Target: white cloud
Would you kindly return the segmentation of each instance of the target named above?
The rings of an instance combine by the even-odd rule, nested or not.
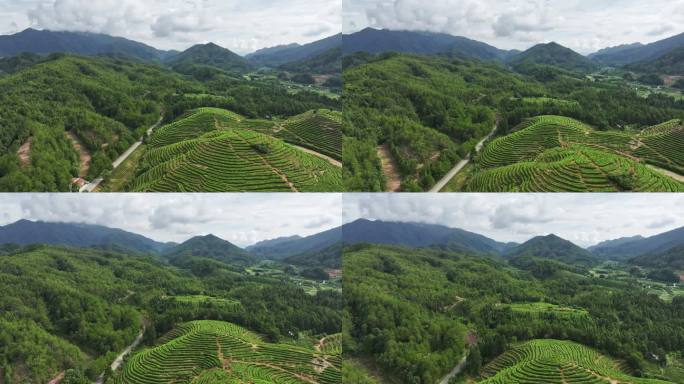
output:
[[[409,221],[439,224],[483,234],[497,240],[523,242],[534,236],[553,233],[583,246],[589,246],[604,240],[637,235],[651,236],[684,225],[684,197],[677,194],[350,194],[344,196],[344,222],[349,222],[359,218],[376,219],[391,221]]]
[[[195,235],[213,234],[241,246],[245,246],[262,240],[284,236],[298,235],[307,236],[341,225],[342,213],[342,198],[339,194],[125,194],[0,194],[0,225],[5,225],[21,219],[38,220],[53,222],[81,222],[119,228],[144,235],[159,241],[183,241]]]
[[[684,0],[656,0],[648,2],[636,0],[604,0],[600,1],[578,0],[439,0],[427,2],[420,0],[343,0],[343,31],[350,33],[367,27],[432,31],[464,36],[486,42],[504,49],[525,49],[537,43],[554,41],[586,54],[604,47],[639,41],[647,43],[684,31]]]
[[[11,33],[30,27],[42,29],[95,32],[120,36],[145,43],[161,49],[184,49],[194,44],[213,42],[242,54],[264,47],[295,42],[308,43],[341,32],[341,0],[144,0],[0,0],[0,34]]]

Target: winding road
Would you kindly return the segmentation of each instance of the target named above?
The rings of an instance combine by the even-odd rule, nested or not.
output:
[[[143,142],[144,137],[142,137],[136,142],[127,150],[115,160],[112,164],[113,168],[111,169],[113,170],[119,167]],[[104,181],[104,177],[99,177],[94,180],[80,188],[79,192],[92,192],[98,188],[100,184]],[[164,116],[162,112],[158,121],[146,131],[147,137],[151,136],[154,130],[160,126],[163,120]]]
[[[457,376],[464,368],[466,364],[467,360],[467,353],[458,364],[453,368],[451,372],[450,372],[439,381],[439,384],[448,384],[449,382],[452,378]]]
[[[460,161],[440,180],[436,183],[434,187],[428,191],[432,193],[440,192],[448,183],[452,179],[469,163],[472,157],[470,152],[464,159]],[[485,142],[493,136],[497,129],[499,123],[497,123],[489,134],[478,143],[475,148],[475,153],[479,153],[483,147]]]

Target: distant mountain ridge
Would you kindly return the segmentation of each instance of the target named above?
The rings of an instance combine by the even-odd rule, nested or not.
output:
[[[485,60],[503,60],[515,54],[515,51],[502,50],[485,43],[467,38],[440,33],[408,31],[383,30],[367,28],[357,32],[343,36],[343,50],[346,55],[357,52],[365,52],[373,54],[388,52],[393,52],[423,54],[440,54],[459,53],[465,56]]]
[[[624,241],[603,243],[589,248],[592,253],[598,257],[605,259],[624,261],[641,255],[662,253],[684,244],[684,226],[676,229],[652,236],[644,238],[636,238],[630,241]]]
[[[121,230],[98,225],[70,223],[51,223],[39,221],[20,220],[14,223],[0,227],[0,244],[17,244],[21,245],[38,244],[58,245],[78,247],[113,247],[147,253],[150,252],[157,253],[174,246],[169,243],[158,242],[141,235]]]
[[[302,45],[296,44],[283,45],[274,47],[261,49],[245,56],[252,64],[260,66],[279,66],[287,63],[291,63],[312,58],[331,50],[342,46],[342,34],[338,34],[314,42]]]
[[[368,243],[409,246],[414,247],[428,247],[433,246],[453,251],[497,254],[508,248],[511,244],[502,243],[472,232],[440,225],[409,222],[398,222],[374,221],[363,219],[359,219],[353,222],[346,224],[342,227],[344,244]]]
[[[342,242],[342,229],[338,227],[306,237],[295,236],[279,238],[260,242],[250,246],[246,247],[246,251],[261,259],[281,260],[302,255],[307,255],[328,249]]]
[[[123,54],[146,61],[161,61],[175,54],[175,51],[163,51],[142,43],[119,37],[86,32],[76,32],[41,30],[30,28],[13,35],[0,36],[0,57],[17,55],[21,53],[34,53],[44,55],[55,53],[68,53],[84,55],[117,54]]]
[[[652,60],[664,55],[673,50],[684,46],[684,33],[682,33],[648,44],[634,44],[617,49],[602,50],[590,55],[592,59],[606,65],[623,65],[643,61]]]

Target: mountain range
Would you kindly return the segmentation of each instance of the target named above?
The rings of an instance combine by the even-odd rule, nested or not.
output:
[[[0,57],[12,57],[27,53],[42,55],[57,53],[66,53],[82,55],[119,55],[149,62],[156,62],[185,70],[194,65],[208,66],[231,72],[245,72],[259,66],[277,67],[287,65],[289,70],[297,70],[301,65],[306,69],[324,69],[329,72],[331,67],[341,54],[342,38],[340,34],[302,45],[294,44],[262,49],[244,57],[213,43],[195,45],[182,52],[160,50],[145,44],[124,38],[95,33],[41,30],[30,28],[16,34],[0,36]]]
[[[549,259],[573,265],[590,266],[606,260],[613,260],[645,266],[669,266],[676,269],[684,264],[684,227],[648,237],[637,236],[605,241],[585,249],[555,235],[536,236],[521,244],[500,242],[480,234],[441,225],[410,222],[392,222],[377,220],[358,219],[342,226],[304,237],[292,236],[262,241],[243,249],[213,235],[194,237],[180,244],[158,242],[141,235],[121,230],[91,224],[38,222],[23,220],[0,227],[0,244],[45,244],[78,247],[99,247],[153,254],[171,262],[186,258],[200,257],[228,264],[247,265],[259,260],[272,260],[307,266],[341,267],[342,247],[365,243],[395,245],[418,248],[429,247],[453,252],[475,254],[512,260],[525,257]]]
[[[605,48],[586,56],[554,42],[536,45],[522,52],[517,50],[503,50],[485,43],[464,37],[445,34],[419,31],[399,31],[367,28],[354,33],[343,35],[344,54],[363,52],[374,54],[389,52],[411,53],[422,55],[442,55],[463,57],[498,62],[515,68],[532,64],[557,66],[571,71],[589,72],[604,66],[622,66],[639,62],[641,66],[633,69],[646,68],[662,73],[680,74],[680,55],[672,52],[684,46],[684,33],[648,44],[635,43]],[[666,64],[660,66],[650,63],[662,57]],[[671,54],[669,58],[663,56]]]

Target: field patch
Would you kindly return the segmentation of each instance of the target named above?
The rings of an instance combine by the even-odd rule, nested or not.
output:
[[[140,351],[129,359],[119,376],[113,382],[130,384],[143,383],[264,383],[310,383],[332,384],[341,382],[341,356],[290,345],[266,343],[261,338],[241,327],[227,322],[202,320],[183,324],[162,338],[156,347]]]
[[[558,316],[576,317],[577,316],[588,316],[588,312],[582,309],[566,307],[548,303],[538,302],[533,302],[531,303],[524,303],[502,304],[502,306],[508,307],[514,312],[540,315],[551,314]]]

